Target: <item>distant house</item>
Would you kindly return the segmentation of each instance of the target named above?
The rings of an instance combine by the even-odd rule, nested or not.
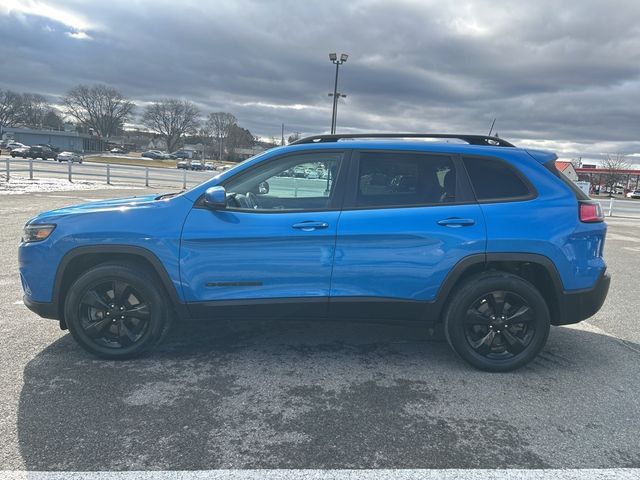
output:
[[[148,143],[146,147],[147,150],[161,150],[161,151],[166,149],[166,143],[164,139],[160,138],[155,138],[157,139],[151,139]]]
[[[577,182],[579,180],[578,175],[572,163],[568,161],[556,161],[555,164],[557,169],[573,182]]]
[[[235,148],[234,153],[239,160],[243,160],[249,158],[262,152],[267,149],[262,146],[256,145],[251,147],[245,148]]]

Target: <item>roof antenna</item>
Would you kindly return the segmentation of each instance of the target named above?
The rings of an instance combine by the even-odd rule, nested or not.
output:
[[[496,118],[494,118],[489,131],[488,136],[491,136],[496,120]]]

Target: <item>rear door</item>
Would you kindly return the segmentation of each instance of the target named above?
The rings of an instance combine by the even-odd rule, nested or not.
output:
[[[332,279],[330,303],[332,314],[371,318],[382,317],[411,317],[422,311],[423,303],[434,300],[447,273],[464,257],[474,254],[484,254],[486,245],[485,223],[481,209],[475,201],[460,159],[456,156],[424,152],[360,151],[353,154],[344,208],[338,223],[336,250]]]

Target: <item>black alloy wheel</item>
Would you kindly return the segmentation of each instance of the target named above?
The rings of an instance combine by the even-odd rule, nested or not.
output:
[[[531,342],[535,335],[535,312],[525,299],[516,293],[507,291],[499,290],[482,295],[467,311],[464,322],[465,326],[465,337],[470,346],[479,354],[488,358],[511,358],[521,353]]]
[[[79,276],[73,284],[69,287],[64,306],[64,318],[74,339],[87,351],[101,357],[109,359],[123,359],[136,357],[151,349],[161,341],[169,329],[172,313],[165,290],[155,274],[149,267],[141,264],[107,263],[95,266]]]
[[[151,316],[149,306],[143,296],[135,288],[124,281],[115,280],[97,284],[87,289],[80,300],[78,316],[85,334],[99,344],[109,348],[118,348],[129,347],[141,339],[149,327]]]
[[[443,314],[444,329],[447,340],[456,353],[475,368],[493,372],[504,372],[514,370],[527,364],[533,360],[545,345],[550,329],[550,313],[545,299],[533,284],[514,274],[498,271],[486,271],[471,277],[453,291]]]

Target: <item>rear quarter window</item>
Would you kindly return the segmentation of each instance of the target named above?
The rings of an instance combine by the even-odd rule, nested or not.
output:
[[[544,166],[559,179],[572,190],[578,200],[590,200],[590,197],[587,195],[565,175],[557,169],[555,164],[555,160],[547,162]]]
[[[497,159],[480,157],[463,157],[463,161],[470,178],[471,183],[478,201],[506,201],[523,200],[533,198],[535,195],[533,188],[514,167],[503,161]]]

